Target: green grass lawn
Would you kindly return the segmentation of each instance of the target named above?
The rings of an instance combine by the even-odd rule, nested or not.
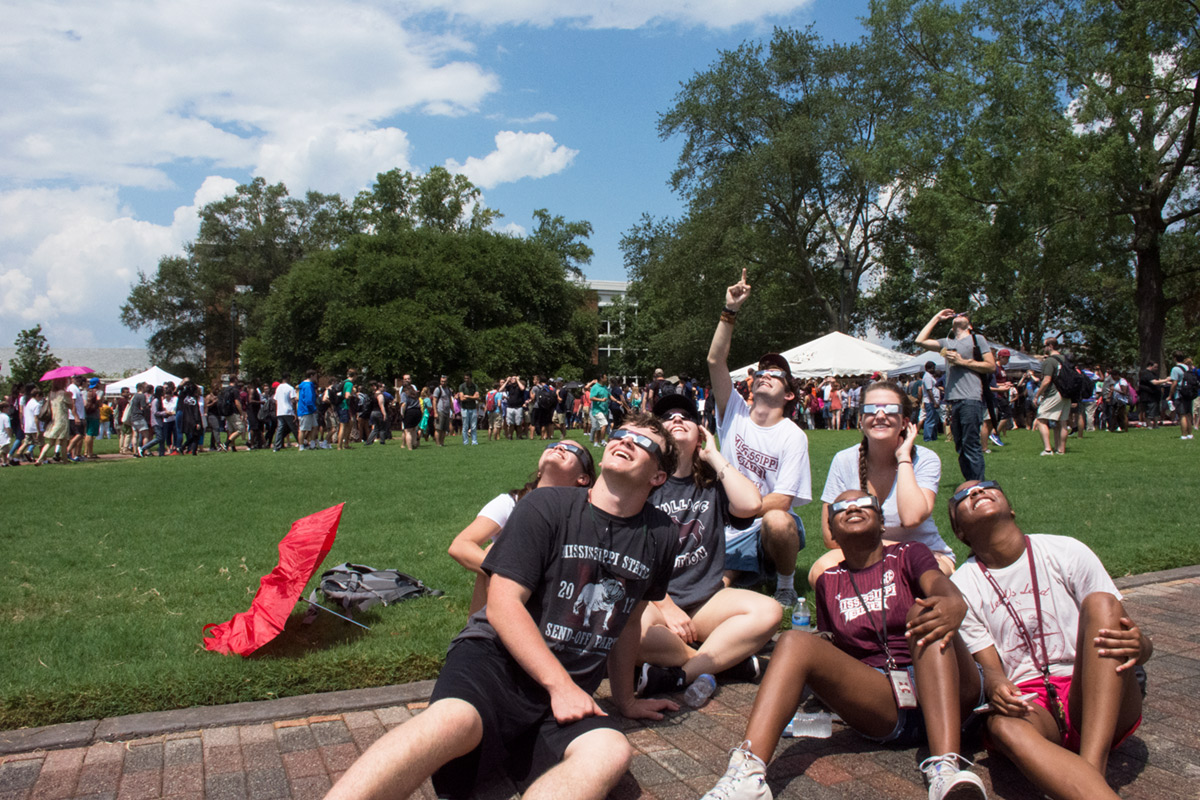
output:
[[[454,440],[448,447],[405,451],[395,443],[348,452],[248,452],[3,470],[0,476],[6,510],[0,578],[0,729],[139,712],[395,683],[435,676],[449,640],[465,621],[473,578],[445,554],[450,541],[496,493],[523,484],[535,465],[542,443],[522,441],[463,447]],[[1200,563],[1195,520],[1197,446],[1168,430],[1089,434],[1083,441],[1071,440],[1066,458],[1040,458],[1035,435],[1021,430],[1009,436],[1010,446],[988,457],[988,476],[1004,483],[1026,531],[1070,534],[1090,544],[1114,576]],[[402,569],[447,593],[363,614],[369,633],[325,614],[310,626],[300,625],[301,607],[277,640],[247,659],[205,651],[200,629],[248,608],[260,576],[275,565],[278,542],[295,519],[341,502],[346,504],[337,540],[325,566],[347,561]],[[816,431],[809,436],[815,495],[819,496],[833,453],[858,441],[855,433]],[[961,557],[965,549],[950,537],[944,501],[960,478],[952,446],[943,440],[934,445],[943,462],[942,489],[935,518]],[[811,546],[800,554],[800,576],[821,553],[818,502],[802,510]],[[112,441],[101,443],[100,452],[114,450]]]

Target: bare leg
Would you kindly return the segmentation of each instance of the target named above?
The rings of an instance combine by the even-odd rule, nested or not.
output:
[[[1117,673],[1116,668],[1121,662],[1115,659],[1100,656],[1093,641],[1100,629],[1121,630],[1120,618],[1127,616],[1121,602],[1110,594],[1099,592],[1087,596],[1081,606],[1081,615],[1076,648],[1076,663],[1068,705],[1073,725],[1080,731],[1080,756],[1103,776],[1112,744],[1117,735],[1130,729],[1141,714],[1142,699],[1132,669]]]
[[[988,717],[987,728],[997,748],[1015,764],[1029,780],[1050,796],[1062,799],[1076,798],[1080,800],[1109,800],[1119,797],[1107,784],[1106,779],[1081,757],[1060,746],[1058,729],[1049,711],[1036,705],[1033,711],[1024,717],[1011,717],[993,714]]]
[[[379,739],[352,765],[326,796],[326,800],[364,800],[409,797],[439,768],[453,759],[468,753],[478,745],[482,736],[482,722],[474,707],[460,699],[447,699],[436,702],[420,714]]]
[[[605,797],[627,770],[632,757],[632,751],[624,734],[612,729],[601,729],[591,731],[578,737],[566,748],[563,761],[539,777],[522,796],[526,800],[598,800]]]
[[[1043,451],[1051,451],[1052,449],[1050,435],[1050,431],[1047,423],[1040,419],[1035,422],[1035,427],[1041,437],[1043,445]]]
[[[869,735],[882,737],[894,729],[897,719],[896,707],[888,680],[881,674],[826,641],[806,632],[788,631],[780,636],[770,664],[755,699],[745,737],[750,743],[750,751],[765,763],[769,761],[787,723],[798,707],[804,686],[808,685],[852,727]]]
[[[931,756],[960,752],[962,719],[976,704],[980,695],[980,684],[978,672],[964,644],[956,635],[951,646],[943,650],[937,641],[918,649],[914,642],[910,647],[913,657],[917,691],[925,721]],[[915,604],[909,609],[908,622],[914,620],[923,608]]]
[[[799,536],[795,521],[786,511],[770,510],[763,515],[761,531],[763,548],[775,572],[785,576],[792,575],[795,570],[796,560],[800,547]]]
[[[643,633],[639,656],[641,660],[660,666],[683,666],[689,683],[705,673],[715,674],[733,666],[760,650],[778,628],[782,613],[781,607],[769,597],[745,590],[727,588],[718,592],[695,613],[693,620],[700,642],[699,647],[691,646],[665,627],[661,614],[654,607],[648,607],[642,618]]]

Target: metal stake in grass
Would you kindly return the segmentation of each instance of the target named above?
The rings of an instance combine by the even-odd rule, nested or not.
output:
[[[365,629],[366,630],[370,630],[369,626],[360,623],[347,616],[338,613],[315,602],[302,597],[301,599],[308,603],[312,610],[319,609]]]

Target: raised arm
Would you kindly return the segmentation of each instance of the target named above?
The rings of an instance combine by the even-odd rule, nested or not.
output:
[[[725,310],[722,314],[715,331],[707,358],[708,368],[718,415],[723,413],[733,387],[728,368],[728,357],[734,324],[728,311],[736,314],[749,296],[751,288],[746,282],[746,271],[744,268],[739,282],[727,288],[725,298]]]
[[[756,486],[724,457],[716,446],[716,439],[708,430],[701,426],[699,430],[703,446],[700,452],[700,458],[704,461],[715,471],[728,499],[730,515],[744,519],[750,519],[761,515],[763,508],[763,499]]]
[[[905,435],[895,452],[897,464],[896,485],[897,507],[901,525],[906,528],[915,528],[931,515],[936,501],[936,493],[929,489],[922,488],[918,483],[913,462],[913,454],[915,449],[916,427],[909,419],[903,422]]]
[[[916,338],[916,344],[927,350],[934,351],[940,350],[941,346],[939,342],[935,339],[931,338],[934,327],[940,322],[954,318],[955,312],[951,309],[944,309],[932,317],[921,331]]]

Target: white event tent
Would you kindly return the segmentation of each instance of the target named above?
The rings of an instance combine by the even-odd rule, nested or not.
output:
[[[888,370],[888,377],[895,377],[920,374],[924,372],[924,366],[926,362],[932,361],[938,371],[945,371],[945,359],[939,352],[927,351],[910,358],[904,363],[895,368]],[[1042,361],[1011,348],[1005,348],[1001,345],[989,343],[991,349],[994,353],[1001,349],[1010,349],[1010,357],[1006,368],[1008,372],[1031,370],[1039,374],[1042,369]]]
[[[140,383],[148,383],[153,386],[159,386],[171,381],[177,385],[183,380],[156,366],[152,366],[145,371],[116,382],[105,385],[105,394],[119,394],[124,388],[128,388],[131,392],[136,390],[136,386]]]
[[[781,353],[788,360],[793,376],[799,378],[811,378],[829,376],[847,376],[868,375],[876,371],[886,372],[897,367],[909,359],[907,355],[835,331]],[[729,373],[734,381],[744,379],[748,370],[757,367],[756,362]]]

